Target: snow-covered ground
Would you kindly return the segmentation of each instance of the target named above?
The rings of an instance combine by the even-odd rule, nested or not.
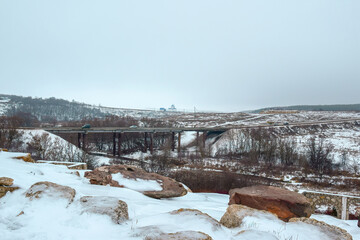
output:
[[[291,141],[295,141],[297,147],[295,150],[299,153],[305,154],[311,138],[324,138],[324,146],[331,146],[331,155],[336,163],[340,163],[345,155],[348,164],[356,163],[360,165],[360,125],[353,123],[347,123],[345,124],[327,124],[312,126],[304,126],[300,127],[296,126],[275,126],[271,128],[271,132],[279,138]],[[220,138],[212,147],[211,151],[214,156],[220,149],[230,149],[235,146],[233,141],[236,141],[236,137],[244,131],[240,129],[235,129],[229,131]],[[228,140],[232,138],[232,142]]]
[[[360,112],[347,112],[325,111],[300,111],[295,113],[279,114],[242,113],[244,112],[230,113],[211,113],[189,114],[189,113],[171,116],[164,116],[162,120],[168,121],[178,126],[195,127],[228,127],[262,125],[267,124],[267,122],[272,122],[282,124],[286,122],[290,123],[299,123],[323,121],[343,120],[354,119],[360,119]]]
[[[54,165],[43,163],[39,164],[29,163],[10,158],[23,153],[12,153],[0,152],[0,176],[14,178],[14,185],[21,188],[9,194],[0,199],[0,231],[2,240],[27,239],[119,239],[144,239],[145,235],[159,231],[168,233],[188,230],[201,231],[209,235],[214,239],[263,239],[268,240],[277,238],[281,240],[290,239],[323,240],[330,239],[316,227],[302,223],[285,223],[275,218],[257,215],[245,218],[242,227],[231,229],[222,226],[214,227],[212,223],[200,216],[183,214],[174,215],[168,212],[182,208],[198,209],[219,221],[226,210],[228,201],[228,195],[205,193],[189,193],[182,197],[161,200],[150,198],[134,190],[107,186],[91,185],[87,179],[83,177],[84,171],[80,171],[81,177],[77,176],[64,166]],[[129,214],[129,220],[119,225],[112,222],[109,216],[87,213],[83,213],[79,199],[83,196],[110,196],[118,198],[128,204]],[[70,204],[60,199],[43,198],[30,200],[24,194],[31,185],[40,181],[49,181],[74,188],[76,192],[74,202]],[[360,230],[356,226],[356,221],[343,221],[329,216],[316,215],[312,217],[346,229],[356,239],[360,239]],[[249,230],[245,234],[236,236],[241,230]],[[24,214],[19,215],[23,210]]]
[[[8,104],[10,101],[10,99],[5,97],[0,97],[0,116],[6,113],[7,111],[10,107]]]

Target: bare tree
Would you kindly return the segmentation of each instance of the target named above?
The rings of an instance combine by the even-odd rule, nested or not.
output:
[[[309,140],[307,148],[308,148],[308,158],[309,164],[311,168],[322,176],[324,173],[328,173],[332,171],[333,165],[333,161],[330,155],[331,151],[331,147],[329,144],[325,144],[324,142],[324,138],[319,137],[318,139],[312,138]]]

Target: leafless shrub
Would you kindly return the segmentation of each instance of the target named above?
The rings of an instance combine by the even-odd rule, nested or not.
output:
[[[308,143],[307,148],[308,161],[311,168],[317,173],[321,176],[325,173],[329,173],[332,171],[333,167],[333,160],[330,155],[331,151],[331,145],[327,144],[324,143],[324,139],[320,137],[321,138],[315,139],[317,138],[311,138]]]
[[[18,130],[18,126],[19,127],[21,123],[21,119],[17,117],[12,117],[0,116],[0,147],[5,148],[11,150],[19,150],[22,144],[21,137],[21,131]]]

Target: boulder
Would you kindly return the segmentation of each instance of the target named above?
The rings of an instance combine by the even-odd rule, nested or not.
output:
[[[106,215],[110,216],[113,221],[114,222],[118,224],[119,224],[129,219],[128,212],[128,207],[126,203],[114,197],[102,196],[85,196],[80,198],[80,202],[83,208],[83,212],[93,213],[97,214]]]
[[[212,240],[212,238],[208,235],[202,232],[196,231],[180,231],[182,232],[170,233],[162,233],[158,235],[152,236],[147,236],[146,235],[145,240]]]
[[[137,190],[147,196],[158,199],[162,198],[166,198],[179,197],[185,195],[187,192],[183,185],[173,179],[154,173],[149,173],[139,168],[133,166],[123,165],[113,165],[109,166],[103,166],[95,169],[95,170],[85,173],[85,177],[89,179],[91,184],[104,185],[108,185],[116,187],[127,187],[125,182],[132,181],[135,185],[138,180],[144,181],[153,182],[161,185],[161,189],[157,190]],[[111,174],[117,174],[120,173],[122,177],[123,181],[119,180],[119,182],[114,180]],[[140,186],[141,184],[137,184]]]
[[[31,200],[34,199],[40,198],[46,196],[46,197],[59,198],[67,199],[70,204],[73,200],[75,196],[76,192],[73,188],[66,186],[61,185],[50,182],[45,181],[43,182],[39,182],[34,184],[28,189],[26,193],[26,197],[30,198]]]
[[[231,228],[233,228],[240,227],[244,218],[248,216],[261,215],[263,219],[264,218],[268,218],[272,219],[273,218],[277,219],[276,215],[266,211],[254,209],[243,205],[231,204],[233,205],[229,205],[225,213],[222,217],[220,221],[220,223],[226,227]]]
[[[5,186],[12,186],[14,180],[12,178],[4,177],[0,177],[0,185]]]
[[[215,219],[207,214],[200,211],[196,209],[188,209],[180,208],[182,209],[175,210],[171,212],[170,213],[170,214],[175,215],[188,216],[192,216],[197,218],[198,219],[202,219],[211,224],[214,231],[219,229],[220,227],[221,229],[221,224]]]
[[[20,188],[18,187],[14,187],[4,186],[0,186],[0,198],[6,195],[7,192],[12,192]]]
[[[315,219],[302,217],[303,218],[293,218],[288,221],[291,222],[302,222],[304,223],[313,225],[321,229],[322,232],[330,238],[328,239],[339,240],[353,240],[352,236],[345,230],[336,226],[330,225],[324,222],[316,220]]]
[[[301,194],[284,189],[270,186],[253,186],[238,189],[234,189],[230,190],[229,194],[230,196],[229,205],[234,204],[240,204],[245,205],[249,207],[261,210],[265,210],[275,214],[283,221],[287,221],[291,218],[298,217],[310,217],[312,211],[309,200]]]

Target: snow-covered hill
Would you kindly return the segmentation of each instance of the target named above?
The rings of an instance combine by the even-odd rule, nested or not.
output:
[[[92,105],[73,101],[69,101],[61,99],[51,98],[46,99],[16,96],[12,95],[4,95],[0,94],[0,115],[10,115],[19,112],[23,112],[30,113],[35,116],[41,121],[55,119],[58,121],[79,120],[87,118],[101,118],[109,115],[122,116],[124,117],[129,116],[138,119],[146,117],[149,118],[160,118],[166,116],[183,114],[183,112],[171,111],[150,110],[119,108],[114,108]]]
[[[355,163],[360,164],[360,125],[353,122],[348,123],[334,124],[319,124],[311,126],[277,126],[267,129],[279,139],[284,139],[290,141],[294,141],[296,145],[295,151],[299,153],[305,154],[308,149],[310,138],[323,138],[325,146],[331,146],[331,156],[337,164],[344,160],[349,164]],[[227,132],[212,146],[212,152],[214,156],[219,150],[230,149],[235,146],[233,141],[235,136],[239,136],[243,130],[239,129],[235,129]]]
[[[22,153],[14,153],[0,152],[0,177],[9,177],[14,179],[14,185],[21,188],[0,198],[0,231],[2,240],[25,239],[90,239],[144,239],[146,235],[155,234],[159,232],[170,233],[182,231],[200,231],[209,235],[214,239],[224,240],[229,239],[269,239],[325,240],[330,239],[325,232],[318,228],[304,223],[285,223],[275,218],[271,218],[261,215],[255,215],[244,218],[241,227],[230,229],[223,226],[214,227],[213,223],[201,215],[191,214],[170,214],[170,212],[181,208],[197,209],[207,214],[218,221],[227,209],[228,195],[203,193],[189,193],[182,197],[167,199],[153,199],[131,189],[106,186],[91,185],[87,179],[83,177],[84,171],[78,176],[64,166],[60,166],[41,163],[27,163],[20,160],[12,159],[12,157],[22,155]],[[83,213],[79,199],[84,196],[111,196],[126,202],[128,206],[129,220],[119,225],[114,223],[108,216],[91,213]],[[42,181],[48,181],[74,188],[76,192],[74,201],[69,205],[67,201],[55,198],[47,197],[31,200],[25,197],[25,193],[32,184]],[[314,218],[345,229],[356,239],[360,239],[360,231],[356,225],[356,221],[343,221],[326,215],[313,215]],[[236,235],[243,230],[248,230],[244,234]]]

